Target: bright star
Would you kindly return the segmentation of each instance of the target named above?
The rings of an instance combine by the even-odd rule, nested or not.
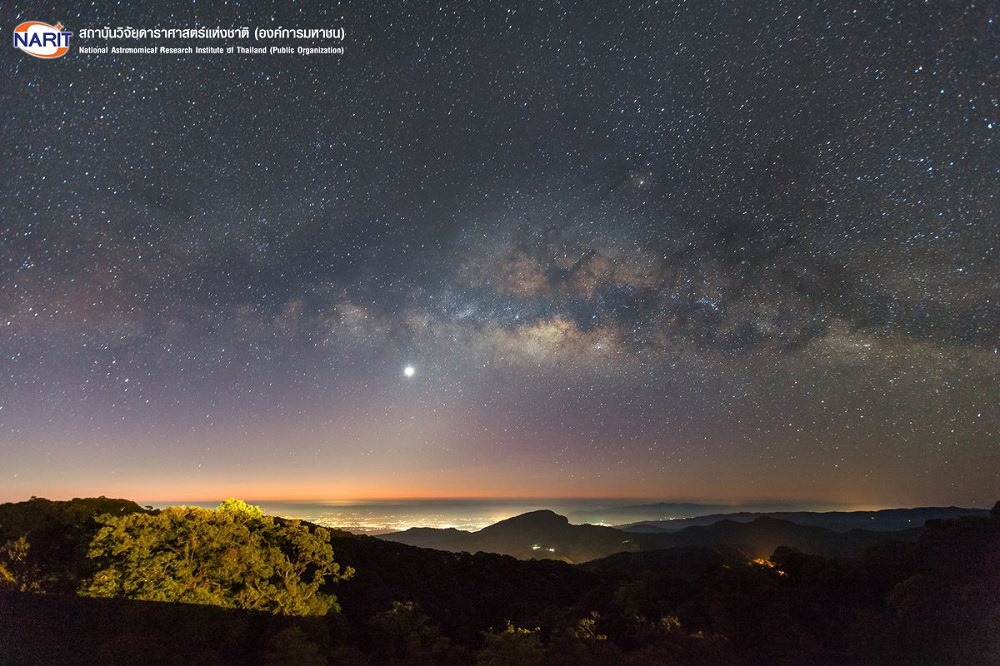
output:
[[[410,365],[408,365],[404,368],[403,372],[406,377],[413,377],[415,374],[415,370],[414,366]]]

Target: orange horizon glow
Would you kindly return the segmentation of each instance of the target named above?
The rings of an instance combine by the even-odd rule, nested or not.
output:
[[[513,487],[507,484],[471,484],[446,490],[439,487],[430,489],[416,484],[379,489],[377,484],[357,484],[349,488],[342,483],[331,484],[337,491],[324,491],[323,487],[312,484],[289,487],[268,483],[228,483],[222,482],[209,489],[191,484],[174,484],[168,489],[150,489],[147,484],[67,484],[25,492],[9,491],[2,494],[0,501],[15,501],[12,496],[35,496],[56,499],[103,496],[133,499],[140,498],[145,502],[211,502],[233,497],[262,502],[347,503],[402,501],[425,501],[586,500],[649,502],[663,501],[705,503],[736,506],[747,504],[846,504],[839,497],[818,500],[814,497],[757,498],[750,495],[721,497],[689,492],[679,487],[675,492],[657,492],[651,487],[635,488],[633,492],[617,492],[611,487],[596,487],[593,492],[581,492],[580,484],[569,484],[562,488],[548,486],[545,490],[535,487]]]
[[[258,503],[371,504],[392,502],[477,501],[567,502],[582,500],[628,503],[687,502],[737,507],[768,505],[777,510],[808,510],[869,511],[885,508],[925,506],[993,506],[986,498],[963,497],[946,487],[929,494],[917,482],[889,484],[858,476],[850,484],[822,485],[810,483],[808,479],[772,479],[761,471],[735,465],[712,469],[712,474],[696,466],[660,478],[640,478],[641,471],[623,468],[614,474],[592,475],[582,465],[572,470],[553,470],[540,466],[497,471],[494,465],[428,470],[405,470],[398,468],[330,471],[320,468],[297,474],[288,469],[226,469],[217,463],[190,474],[162,474],[155,479],[135,464],[112,471],[100,467],[100,460],[85,458],[77,460],[75,470],[14,479],[0,488],[0,502],[19,502],[33,496],[59,500],[99,496],[125,498],[144,504],[217,503],[230,496]]]
[[[783,510],[780,505],[788,505],[788,510],[796,510],[796,506],[823,507],[809,510],[824,511],[872,511],[895,508],[933,505],[903,501],[841,501],[836,499],[818,500],[814,498],[756,498],[752,497],[726,498],[687,495],[679,496],[644,494],[582,494],[578,493],[542,494],[526,492],[510,493],[475,492],[466,488],[450,493],[421,491],[413,488],[380,493],[325,495],[315,489],[281,492],[272,488],[264,494],[259,488],[228,486],[218,492],[199,491],[189,488],[175,494],[160,493],[149,495],[136,488],[105,489],[101,491],[79,488],[69,492],[39,493],[17,497],[11,494],[0,497],[0,502],[16,502],[28,500],[32,496],[57,501],[99,496],[134,501],[141,505],[173,505],[218,503],[229,497],[236,497],[255,504],[284,503],[329,505],[330,507],[397,502],[520,502],[531,501],[541,503],[547,502],[602,501],[640,504],[661,502],[710,504],[731,507],[735,510],[752,505],[777,507],[772,510]]]

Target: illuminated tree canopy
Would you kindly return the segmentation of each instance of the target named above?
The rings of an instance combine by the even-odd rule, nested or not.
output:
[[[340,610],[335,596],[321,591],[327,581],[347,580],[354,572],[349,568],[343,571],[334,560],[329,533],[321,528],[310,529],[298,521],[283,521],[264,515],[259,508],[231,498],[214,510],[195,507],[171,507],[156,514],[137,513],[119,517],[105,516],[98,519],[103,526],[90,544],[89,555],[97,564],[97,572],[82,585],[82,593],[93,596],[204,604],[289,615],[320,615]]]

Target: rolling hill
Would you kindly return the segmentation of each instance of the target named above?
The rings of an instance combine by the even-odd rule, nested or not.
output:
[[[691,526],[706,526],[724,520],[746,523],[762,517],[783,520],[806,526],[815,526],[842,532],[858,529],[881,531],[899,531],[922,527],[928,520],[953,519],[968,516],[984,517],[988,515],[988,510],[950,506],[891,509],[871,511],[843,511],[821,512],[799,511],[717,513],[692,517],[661,520],[647,520],[616,526],[621,530],[632,532],[676,532]]]
[[[747,522],[726,519],[718,520],[709,525],[690,526],[675,532],[657,530],[631,532],[609,527],[570,524],[566,517],[544,510],[527,513],[497,523],[475,532],[452,529],[417,528],[385,535],[379,538],[421,547],[456,552],[490,552],[510,555],[522,559],[557,559],[572,563],[586,562],[622,552],[648,551],[682,547],[709,547],[722,546],[735,549],[752,558],[768,558],[778,546],[786,546],[810,554],[830,556],[855,556],[872,546],[886,541],[915,539],[917,531],[880,532],[856,529],[844,532],[762,516]]]

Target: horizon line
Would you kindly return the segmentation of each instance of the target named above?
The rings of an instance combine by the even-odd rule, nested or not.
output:
[[[830,512],[835,511],[874,511],[894,509],[947,508],[989,509],[992,503],[980,506],[952,502],[936,503],[923,502],[910,505],[903,503],[893,504],[820,500],[780,500],[776,499],[724,500],[707,500],[646,497],[614,496],[533,497],[523,496],[412,496],[318,499],[239,497],[252,504],[314,504],[348,507],[369,504],[452,503],[520,503],[625,502],[630,503],[623,506],[600,507],[596,509],[621,509],[627,506],[644,506],[656,504],[688,504],[731,509],[745,509],[755,506],[775,507],[769,511],[781,511],[784,506],[790,511]],[[95,499],[100,498],[130,501],[143,506],[181,506],[187,504],[217,504],[234,495],[211,497],[159,499],[142,498],[138,500],[123,496],[93,495],[53,498],[40,495],[33,495],[20,499],[0,499],[0,503],[14,503],[38,499],[53,501],[67,501],[75,499]]]

